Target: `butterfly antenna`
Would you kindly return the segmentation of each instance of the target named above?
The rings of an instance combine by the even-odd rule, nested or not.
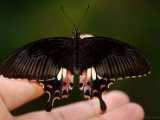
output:
[[[80,25],[81,25],[82,21],[86,15],[89,9],[89,4],[85,12],[85,13],[82,18],[80,22],[79,21],[78,29]]]
[[[76,31],[76,28],[74,24],[70,18],[68,16],[63,9],[62,5],[61,8],[62,11],[71,23],[73,26]]]

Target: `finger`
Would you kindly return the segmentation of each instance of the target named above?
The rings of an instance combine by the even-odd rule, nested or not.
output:
[[[118,91],[115,90],[113,91],[112,91],[108,93],[106,93],[108,94],[104,96],[104,99],[107,106],[107,112],[122,105],[130,102],[130,100],[128,96],[128,95],[123,92],[116,90]]]
[[[60,119],[69,120],[83,120],[94,117],[99,116],[101,113],[100,107],[97,99],[94,99],[92,100],[80,102],[70,105],[53,109],[52,111],[48,113],[44,111],[40,112],[29,113],[21,116],[18,116],[18,118],[24,120],[29,120],[24,118],[30,118],[32,120],[31,118],[33,118],[34,120],[35,115],[37,117],[36,119],[41,120],[48,119],[46,120],[57,119],[62,120]],[[109,92],[109,93],[104,95],[104,99],[108,106],[107,111],[109,111],[116,107],[120,106],[129,102],[129,99],[127,95],[119,91],[115,91],[113,92]]]
[[[12,110],[28,102],[29,101],[30,101],[42,95],[44,92],[42,87],[34,82],[31,82],[27,80],[15,79],[9,79],[5,78],[2,76],[0,76],[0,95],[3,101],[8,109],[8,110]]]
[[[115,109],[110,111],[106,114],[104,114],[100,116],[99,116],[96,117],[88,120],[140,120],[144,119],[144,112],[141,106],[135,103],[130,103],[126,104]]]
[[[0,120],[14,120],[13,117],[9,112],[1,97],[0,98],[0,110],[1,108],[0,116]]]

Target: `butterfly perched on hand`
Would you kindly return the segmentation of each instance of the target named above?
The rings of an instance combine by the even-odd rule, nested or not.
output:
[[[44,91],[49,94],[49,98],[45,107],[45,110],[49,112],[52,108],[55,99],[60,99],[69,97],[73,88],[73,84],[74,78],[73,73],[80,73],[79,80],[79,85],[82,97],[91,99],[96,96],[100,102],[100,107],[103,112],[107,109],[106,105],[102,98],[102,94],[107,91],[110,85],[114,83],[116,80],[134,77],[139,77],[144,76],[151,72],[151,66],[149,60],[139,50],[128,44],[111,38],[103,37],[97,37],[89,36],[91,37],[80,36],[80,31],[75,29],[74,33],[73,31],[73,38],[62,37],[58,37],[48,38],[33,42],[29,44],[24,46],[13,53],[4,61],[0,69],[0,74],[8,78],[18,78],[31,80],[35,80],[43,86]],[[75,26],[69,18],[61,7],[62,10],[66,16],[70,21],[75,28]],[[87,10],[80,22],[79,25],[87,12]],[[87,9],[88,11],[89,4]]]
[[[51,111],[53,105],[52,104],[55,99],[59,99],[66,98],[70,95],[73,87],[73,82],[74,78],[73,74],[80,72],[79,83],[81,94],[84,98],[92,99],[93,97],[97,97],[100,102],[100,106],[102,111],[106,111],[106,105],[102,98],[102,94],[108,90],[110,84],[114,83],[114,81],[127,78],[144,76],[151,72],[151,66],[149,61],[144,54],[132,46],[128,44],[111,38],[103,37],[87,37],[81,38],[79,29],[73,32],[73,38],[59,37],[48,38],[33,42],[29,44],[24,46],[13,53],[4,61],[0,69],[0,74],[8,78],[18,78],[31,80],[35,80],[39,83],[43,85],[43,89],[49,94],[49,99],[45,107],[45,111]]]

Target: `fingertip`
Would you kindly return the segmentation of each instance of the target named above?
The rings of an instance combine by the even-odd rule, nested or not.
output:
[[[101,120],[105,119],[110,120],[140,120],[144,119],[144,112],[143,108],[139,105],[135,103],[129,103],[125,104],[114,109],[109,111],[109,112],[106,113],[100,116],[95,117],[92,119],[89,120]]]
[[[131,101],[130,100],[129,96],[124,92],[123,91],[116,90],[112,91],[111,91],[106,94],[103,95],[107,97],[108,96],[110,97],[117,98],[121,97],[122,98],[127,102]],[[106,95],[107,95],[107,96],[106,96]]]
[[[130,102],[130,100],[127,94],[121,91],[116,90],[114,91],[109,92],[106,94],[104,94],[103,98],[105,102],[107,105],[107,111],[109,111],[117,107]]]
[[[3,101],[6,105],[8,109],[8,110],[12,110],[32,100],[44,94],[43,88],[41,86],[34,82],[31,82],[27,80],[23,79],[24,80],[20,79],[11,79],[5,78],[2,76],[0,76],[0,83],[1,85],[0,90],[0,94],[3,100]],[[17,99],[14,99],[15,98]]]
[[[131,109],[128,116],[135,117],[138,119],[136,120],[140,120],[144,119],[145,114],[144,111],[144,110],[139,104],[135,103],[130,103],[128,107],[129,108]]]

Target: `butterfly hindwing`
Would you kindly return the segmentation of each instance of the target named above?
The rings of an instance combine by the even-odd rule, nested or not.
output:
[[[86,38],[82,40],[81,50],[82,62],[82,71],[88,68],[93,66],[95,69],[98,75],[104,78],[109,79],[122,79],[130,77],[136,77],[145,75],[149,73],[151,69],[151,67],[150,63],[144,54],[137,49],[130,45],[126,43],[115,40],[110,38],[100,37],[89,37],[91,38]]]

